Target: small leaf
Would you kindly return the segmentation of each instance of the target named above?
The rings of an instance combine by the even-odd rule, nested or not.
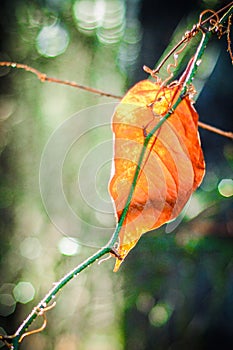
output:
[[[142,234],[156,228],[177,217],[187,202],[193,192],[200,184],[204,175],[205,165],[197,129],[198,115],[188,94],[183,98],[181,102],[165,123],[149,138],[151,132],[164,115],[166,115],[178,97],[182,87],[179,83],[173,83],[166,87],[161,86],[148,80],[144,80],[138,83],[130,89],[116,109],[112,121],[112,127],[115,137],[113,167],[114,171],[109,186],[109,190],[114,202],[118,222],[127,203],[130,191],[132,191],[132,196],[119,233],[119,244],[118,253],[121,259],[117,259],[114,271],[117,271],[121,263],[129,252],[136,244]],[[134,175],[138,170],[138,177],[134,183]],[[148,144],[144,145],[145,139],[149,139]],[[145,152],[142,157],[143,147]],[[136,169],[139,163],[140,169]]]

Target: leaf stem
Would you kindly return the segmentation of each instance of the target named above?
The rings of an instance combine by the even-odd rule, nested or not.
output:
[[[208,32],[203,34],[202,39],[198,47],[197,51],[195,55],[188,74],[183,84],[183,87],[181,91],[177,100],[176,101],[167,113],[158,123],[148,134],[145,138],[137,164],[135,171],[134,177],[130,189],[126,204],[123,210],[120,218],[118,222],[116,230],[114,234],[114,238],[117,237],[122,227],[126,217],[133,196],[140,172],[149,141],[154,135],[162,126],[169,117],[170,117],[181,102],[187,90],[187,86],[191,84],[196,72],[199,65],[200,60],[203,54],[207,44],[210,38],[211,34],[212,33]]]
[[[168,112],[146,137],[141,151],[130,190],[125,207],[120,218],[115,231],[106,246],[103,247],[72,270],[59,280],[31,312],[12,336],[1,336],[1,338],[10,349],[17,350],[21,341],[26,334],[26,331],[38,315],[45,315],[42,313],[49,309],[48,305],[55,297],[60,290],[70,281],[82,271],[106,254],[113,252],[114,253],[113,247],[118,238],[122,226],[126,217],[135,188],[140,172],[140,171],[147,147],[150,140],[168,118],[172,115],[174,111],[181,102],[187,90],[187,86],[190,85],[198,68],[199,63],[208,42],[211,36],[211,32],[209,31],[203,34],[202,40],[198,48],[190,69],[189,73],[186,78],[179,96],[176,101]],[[73,82],[63,81],[54,78],[50,78],[33,68],[26,65],[10,62],[0,62],[0,66],[9,66],[24,69],[33,73],[42,81],[47,81],[59,83],[77,87],[82,89],[109,97],[120,98],[119,96],[105,93],[95,89],[81,86],[78,84]],[[231,7],[223,16],[220,21],[222,23],[226,20],[233,11],[233,7]],[[27,333],[29,336],[30,332]]]
[[[117,238],[125,220],[135,189],[138,179],[144,158],[147,147],[150,140],[154,135],[162,126],[169,117],[170,117],[181,102],[185,93],[186,95],[187,88],[192,82],[199,66],[203,55],[207,45],[211,37],[212,33],[211,31],[205,31],[203,30],[202,34],[202,38],[192,62],[188,73],[183,84],[183,87],[176,101],[167,113],[158,123],[148,134],[144,141],[140,155],[136,167],[134,176],[125,207],[122,212],[121,216],[118,222],[116,230],[113,237]],[[219,22],[223,23],[233,11],[233,6],[222,17]],[[220,134],[225,136],[227,135],[224,132]],[[231,137],[231,132],[226,136]],[[202,128],[204,125],[202,122],[201,124]],[[214,128],[211,128],[212,132]]]

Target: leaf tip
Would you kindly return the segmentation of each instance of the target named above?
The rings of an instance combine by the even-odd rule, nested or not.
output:
[[[114,272],[118,272],[119,269],[121,264],[123,261],[123,260],[117,258],[116,263],[115,261],[115,265],[113,271]]]

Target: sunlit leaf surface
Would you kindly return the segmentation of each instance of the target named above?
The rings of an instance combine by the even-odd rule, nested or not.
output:
[[[198,115],[193,106],[188,93],[169,118],[154,134],[150,139],[140,166],[140,171],[133,192],[131,201],[119,235],[119,245],[118,252],[122,259],[117,259],[114,271],[117,271],[122,261],[137,242],[143,233],[159,227],[168,221],[177,217],[195,189],[199,186],[203,178],[205,166],[197,128]],[[129,90],[115,111],[112,122],[112,127],[115,137],[113,168],[113,172],[109,187],[110,193],[114,201],[118,222],[125,207],[132,186],[135,173],[146,137],[166,113],[171,109],[181,90],[180,84],[171,84],[170,86],[161,88],[159,84],[146,80],[138,83]]]

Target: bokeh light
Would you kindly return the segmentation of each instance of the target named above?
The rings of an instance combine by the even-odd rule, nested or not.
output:
[[[171,306],[166,303],[157,303],[151,310],[149,314],[149,320],[152,326],[153,325],[155,327],[160,327],[166,324],[170,317],[172,313],[172,309]]]
[[[73,10],[75,20],[77,24],[78,29],[82,32],[86,34],[92,34],[95,29],[100,25],[104,12],[105,2],[103,1],[80,0],[79,0],[74,3]]]
[[[3,316],[7,316],[13,313],[15,309],[16,303],[14,298],[12,292],[15,286],[14,284],[10,283],[4,283],[0,288],[0,315]]]
[[[64,237],[59,241],[58,245],[59,251],[64,255],[70,256],[77,255],[80,251],[80,247],[76,239],[72,237]]]
[[[87,35],[96,35],[99,41],[104,44],[114,44],[118,42],[122,37],[124,32],[125,22],[125,5],[123,1],[117,0],[78,0],[74,3],[73,10],[74,18],[79,31]]]
[[[66,29],[59,24],[60,23],[55,22],[54,24],[48,26],[44,26],[40,31],[37,37],[36,44],[38,52],[43,56],[48,57],[55,57],[63,53],[66,49],[69,43],[69,35]]]
[[[35,294],[35,290],[31,283],[29,282],[25,282],[21,281],[14,287],[13,292],[14,297],[16,301],[21,303],[25,304],[33,300]]]
[[[222,179],[218,185],[218,190],[220,194],[224,197],[229,197],[233,196],[233,180],[231,179]]]
[[[60,292],[56,307],[47,314],[48,323],[45,331],[28,337],[23,345],[24,350],[98,349],[110,350],[160,348],[165,350],[176,348],[213,348],[216,344],[228,349],[232,344],[232,226],[232,183],[231,176],[233,156],[232,142],[226,138],[199,129],[206,160],[206,174],[203,182],[180,217],[157,230],[144,235],[137,246],[127,258],[118,274],[112,274],[114,259],[98,264],[94,264]],[[73,227],[60,210],[56,194],[52,204],[54,216],[68,228],[66,237],[50,221],[42,204],[38,183],[38,171],[44,147],[55,128],[81,109],[112,101],[103,97],[57,84],[41,83],[31,73],[3,66],[0,70],[1,81],[0,112],[1,130],[0,134],[1,172],[0,208],[2,212],[0,223],[1,231],[0,258],[1,262],[0,315],[2,328],[0,334],[14,333],[35,305],[34,296],[39,301],[46,295],[53,284],[94,252],[94,247],[105,245],[108,228],[115,226],[115,217],[110,213],[84,208],[78,194],[75,179],[84,155],[96,141],[96,135],[90,135],[71,155],[72,163],[65,163],[62,179],[70,206],[95,228],[85,229],[82,224]],[[153,68],[166,47],[177,43],[187,30],[191,29],[202,9],[221,2],[214,0],[207,0],[198,5],[193,2],[184,2],[182,8],[173,4],[160,3],[136,0],[46,0],[33,2],[8,1],[6,6],[2,6],[0,16],[3,21],[1,60],[25,63],[52,77],[70,80],[122,96],[133,83],[147,77],[142,68],[144,64]],[[202,121],[231,132],[232,92],[230,74],[232,69],[226,47],[226,34],[221,40],[215,39],[207,46],[215,48],[205,51],[199,70],[200,74],[193,82],[197,90],[205,84],[196,106]],[[101,199],[104,205],[108,202],[107,185],[110,169],[107,165],[94,174],[89,167],[84,170],[84,181],[88,187],[92,180],[99,198],[94,197],[90,204]],[[176,75],[194,54],[196,37],[191,39],[184,54],[180,55]],[[49,175],[46,179],[49,191],[54,178]],[[31,329],[38,328],[43,320],[39,317]],[[180,28],[178,36],[172,34],[176,25]],[[99,116],[92,114],[91,127]],[[99,235],[94,225],[102,228]],[[165,65],[162,77],[167,74]],[[80,242],[88,242],[89,246]]]
[[[140,22],[136,19],[132,19],[126,22],[124,34],[120,45],[118,59],[120,68],[125,72],[129,72],[129,69],[133,70],[137,61],[140,51],[141,46],[142,32]]]
[[[137,309],[141,312],[145,314],[146,314],[151,310],[153,306],[155,301],[153,297],[148,293],[140,293],[137,299],[136,304]]]
[[[40,257],[42,249],[41,245],[39,241],[36,237],[27,237],[29,238],[25,238],[20,244],[20,249],[21,255],[31,260],[35,259],[39,257]]]
[[[113,44],[118,42],[122,37],[124,32],[125,20],[125,12],[124,3],[118,0],[111,0],[109,1],[105,1],[105,9],[103,17],[100,25],[97,31],[97,36],[100,42],[106,44]]]

